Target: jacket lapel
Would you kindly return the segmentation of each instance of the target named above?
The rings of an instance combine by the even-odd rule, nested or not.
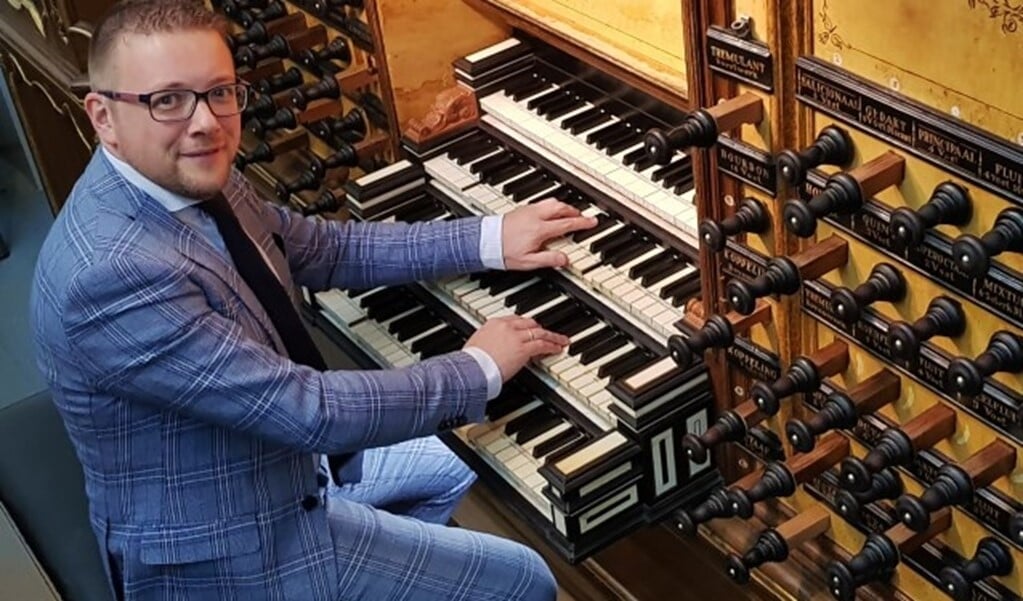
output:
[[[170,213],[154,199],[122,178],[105,159],[100,159],[103,165],[120,184],[113,188],[123,190],[123,198],[127,203],[127,208],[159,243],[159,247],[167,252],[177,252],[204,272],[222,281],[240,300],[264,331],[265,339],[272,341],[273,346],[279,353],[286,354],[285,348],[269,317],[258,299],[226,257],[200,234]],[[116,200],[108,196],[108,200]]]

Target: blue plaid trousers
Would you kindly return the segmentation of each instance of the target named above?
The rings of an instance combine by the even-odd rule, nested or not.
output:
[[[343,600],[438,600],[450,601],[555,600],[558,588],[547,565],[536,552],[511,540],[446,525],[458,503],[475,480],[475,474],[436,437],[424,437],[364,452],[362,481],[351,484],[327,485],[327,514],[337,553],[340,595]],[[348,505],[344,511],[331,511],[342,504]]]

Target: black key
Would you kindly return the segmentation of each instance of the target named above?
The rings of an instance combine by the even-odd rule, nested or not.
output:
[[[602,379],[608,377],[615,379],[620,378],[627,374],[631,373],[640,366],[644,365],[654,358],[653,354],[641,348],[637,348],[603,365],[598,369],[597,376]]]
[[[577,355],[591,348],[595,345],[619,335],[615,329],[608,326],[601,329],[571,344],[568,350],[569,355]]]
[[[545,113],[545,115],[549,120],[553,121],[567,114],[580,108],[585,101],[582,97],[577,96],[573,98],[573,102],[548,109]]]
[[[521,202],[527,199],[531,199],[529,203],[537,202],[550,197],[555,194],[565,186],[556,180],[551,179],[549,184],[559,184],[558,186],[553,188],[549,185],[535,189],[531,188],[522,190],[512,195],[512,200],[516,202]]]
[[[395,320],[388,325],[388,331],[398,339],[403,341],[416,336],[441,324],[441,320],[433,315],[428,309],[423,308],[413,313]]]
[[[640,161],[648,157],[645,147],[641,147],[626,154],[622,159],[623,164],[628,165],[634,165]],[[638,171],[642,171],[638,167],[634,167]]]
[[[517,91],[508,94],[512,99],[516,101],[532,96],[553,85],[545,79],[537,77],[530,84],[520,87]]]
[[[385,288],[371,293],[360,299],[360,307],[367,308],[390,303],[403,298],[407,298],[406,292],[400,287],[394,288]]]
[[[503,165],[510,163],[516,159],[516,155],[509,151],[505,151],[478,161],[469,166],[470,173],[479,174],[491,171]]]
[[[508,414],[520,408],[529,402],[533,400],[532,396],[517,390],[514,390],[506,394],[502,389],[502,394],[498,397],[487,404],[485,411],[487,418],[491,421],[496,421]]]
[[[633,130],[628,135],[607,144],[604,149],[604,152],[610,156],[615,155],[634,145],[642,143],[642,137],[640,133]]]
[[[652,157],[646,154],[631,165],[631,168],[637,172],[643,172],[656,164],[656,160]],[[645,153],[645,148],[639,149]]]
[[[543,328],[554,331],[552,326],[576,314],[581,310],[579,304],[572,299],[566,299],[565,301],[553,307],[548,308],[533,317]]]
[[[411,348],[411,352],[421,354],[424,358],[441,354],[446,351],[442,350],[448,347],[453,342],[457,344],[460,337],[454,330],[446,329],[419,339],[412,343]]]
[[[583,113],[565,120],[562,124],[563,128],[568,130],[573,135],[577,135],[607,123],[611,121],[612,116],[603,110],[595,109],[591,112]]]
[[[431,357],[460,350],[464,347],[466,341],[465,337],[455,333],[450,339],[445,339],[434,348],[426,350],[424,354],[425,359]]]
[[[554,112],[561,111],[560,114],[564,114],[579,106],[581,100],[577,97],[573,95],[563,94],[560,98],[541,104],[536,107],[537,114],[549,120],[554,119],[551,115]]]
[[[556,87],[551,90],[543,94],[534,97],[527,101],[526,108],[531,110],[546,103],[565,97],[565,91],[559,87]]]
[[[562,432],[538,444],[533,448],[532,453],[533,457],[538,458],[542,458],[576,441],[583,439],[583,434],[574,427]]]
[[[542,171],[535,171],[514,181],[505,184],[501,189],[502,193],[509,197],[513,198],[518,195],[523,195],[527,197],[540,192],[556,184],[550,175]]]
[[[573,336],[594,326],[601,323],[599,319],[591,313],[587,313],[579,314],[572,319],[563,323],[558,324],[557,332],[568,337]]]
[[[580,354],[580,363],[587,365],[621,348],[630,342],[629,338],[623,335],[619,335],[615,337],[598,344]]]
[[[535,277],[527,272],[506,272],[506,277],[488,286],[491,294],[496,295],[515,287]]]
[[[662,281],[687,267],[688,263],[681,259],[677,261],[665,263],[641,278],[640,283],[644,288],[654,288]]]
[[[367,308],[367,314],[370,318],[380,322],[386,321],[410,310],[418,308],[420,305],[419,301],[410,296],[404,296],[387,303],[379,305],[374,305]]]
[[[613,247],[623,243],[631,239],[636,235],[636,231],[629,227],[623,227],[612,233],[598,240],[591,242],[589,248],[592,253],[596,254],[600,253],[605,249]]]
[[[691,168],[688,157],[679,157],[669,164],[654,171],[650,179],[655,182],[659,182],[667,176],[673,173],[683,170]]]
[[[481,152],[497,144],[496,140],[487,136],[479,139],[467,142],[461,142],[457,143],[450,148],[447,153],[448,157],[454,160],[476,153]]]
[[[619,223],[617,219],[612,218],[606,214],[602,213],[597,215],[597,225],[589,229],[576,231],[572,235],[572,240],[578,244],[594,236]]]
[[[531,73],[523,73],[514,76],[506,80],[503,84],[501,89],[507,94],[510,95],[534,83],[538,79]]]
[[[604,140],[614,139],[631,131],[627,125],[620,121],[618,121],[586,135],[586,142],[591,145],[601,148]]]
[[[545,419],[539,419],[522,428],[515,434],[514,439],[518,445],[524,445],[537,437],[566,422],[565,418],[559,414],[554,413]]]
[[[662,186],[666,188],[672,188],[684,184],[687,180],[691,181],[693,177],[693,172],[689,169],[684,169],[666,176],[661,183]]]
[[[531,297],[543,295],[549,293],[552,289],[546,282],[541,280],[529,286],[509,295],[504,300],[505,307],[511,307],[515,306]]]
[[[521,175],[532,168],[528,163],[522,162],[514,162],[514,163],[487,175],[481,178],[482,182],[489,185],[496,185],[510,180]]]
[[[496,141],[491,140],[485,143],[469,147],[463,151],[459,151],[456,156],[454,153],[449,153],[452,159],[459,165],[463,165],[476,160],[500,148]]]
[[[693,278],[686,277],[664,287],[660,293],[661,298],[668,299],[679,295],[692,288],[694,279],[698,281],[698,278],[693,277]]]
[[[637,280],[665,265],[672,263],[675,259],[672,252],[666,250],[649,259],[631,267],[628,272],[628,276],[632,279]]]
[[[537,420],[542,420],[547,418],[552,413],[553,409],[549,406],[545,404],[541,404],[533,409],[510,420],[505,424],[504,433],[507,436],[512,437],[520,430]]]
[[[610,259],[611,266],[615,267],[619,267],[654,249],[656,245],[653,241],[645,240],[639,243],[623,249],[619,252],[615,253]]]
[[[515,304],[515,312],[520,315],[536,308],[560,297],[564,296],[561,291],[554,289],[549,290],[536,295],[530,296],[523,301]]]

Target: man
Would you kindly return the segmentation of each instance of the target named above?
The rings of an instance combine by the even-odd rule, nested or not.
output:
[[[313,289],[360,288],[434,278],[491,267],[523,269],[566,264],[564,254],[543,250],[545,241],[595,224],[566,205],[549,200],[504,216],[415,225],[318,223],[262,201],[231,165],[240,139],[240,113],[247,99],[245,86],[238,87],[222,21],[188,0],[130,0],[117,4],[96,28],[90,52],[91,92],[85,103],[101,145],[74,189],[41,250],[31,306],[39,360],[85,471],[91,518],[116,596],[131,600],[291,599],[554,599],[557,587],[539,555],[513,542],[443,525],[471,480],[467,470],[430,436],[447,427],[483,420],[484,405],[531,357],[560,352],[568,340],[523,317],[487,321],[460,350],[400,370],[328,372],[299,321],[288,292],[297,284]],[[338,493],[324,497],[320,455],[340,456],[370,449],[342,465]]]

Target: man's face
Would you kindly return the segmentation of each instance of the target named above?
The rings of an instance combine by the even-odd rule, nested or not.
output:
[[[88,107],[101,139],[119,157],[155,183],[169,190],[191,198],[206,199],[221,191],[227,182],[240,139],[240,115],[218,117],[212,114],[206,102],[200,100],[191,118],[185,121],[159,122],[152,119],[146,104],[110,100],[93,95],[96,99]],[[147,35],[126,35],[114,48],[103,85],[120,92],[148,93],[166,89],[189,89],[202,92],[218,85],[236,82],[236,77],[232,58],[227,46],[219,34],[211,30],[188,30]]]

